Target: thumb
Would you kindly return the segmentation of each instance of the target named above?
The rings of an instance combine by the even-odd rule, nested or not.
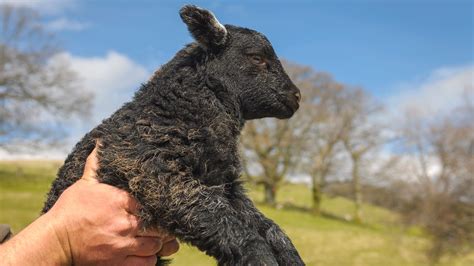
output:
[[[84,169],[83,175],[81,179],[83,180],[97,182],[96,177],[97,176],[96,172],[99,167],[99,163],[98,161],[97,154],[99,143],[97,143],[94,149],[89,155],[87,158],[86,163]]]

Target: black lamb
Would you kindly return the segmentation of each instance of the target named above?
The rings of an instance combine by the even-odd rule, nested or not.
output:
[[[290,118],[299,107],[300,92],[285,72],[270,43],[265,36],[251,29],[220,24],[211,12],[188,4],[180,10],[180,16],[196,41],[179,51],[171,61],[161,67],[138,91],[131,102],[125,104],[109,118],[85,135],[68,156],[53,183],[42,213],[50,209],[63,191],[81,177],[86,158],[95,146],[96,140],[100,139],[101,144],[98,154],[100,165],[97,175],[100,181],[128,191],[142,206],[139,215],[145,227],[158,227],[166,230],[182,241],[193,245],[216,259],[220,265],[300,265],[304,264],[290,240],[274,222],[260,213],[246,195],[239,179],[241,168],[238,149],[238,138],[246,120],[268,117]]]

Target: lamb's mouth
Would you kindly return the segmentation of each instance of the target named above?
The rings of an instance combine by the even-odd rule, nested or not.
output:
[[[299,108],[299,103],[298,98],[293,95],[289,96],[291,97],[285,96],[284,96],[280,98],[280,102],[290,111],[293,113],[297,111]],[[293,98],[295,99],[292,99]]]
[[[295,112],[299,109],[299,105],[298,101],[290,101],[289,105],[288,105],[290,109],[294,112]]]
[[[290,118],[299,108],[299,104],[297,100],[294,100],[294,101],[290,98],[286,96],[280,96],[282,97],[278,97],[278,99],[282,106],[285,110],[285,113],[277,117],[277,118],[284,119]]]

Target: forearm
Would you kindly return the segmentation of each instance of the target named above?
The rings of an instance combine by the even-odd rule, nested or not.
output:
[[[66,241],[55,229],[55,223],[57,223],[57,218],[51,214],[47,213],[36,220],[23,230],[17,235],[0,246],[0,257],[3,265],[69,265],[71,264],[68,253],[69,248],[66,236]]]

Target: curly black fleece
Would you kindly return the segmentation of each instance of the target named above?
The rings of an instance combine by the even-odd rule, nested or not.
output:
[[[141,205],[140,217],[146,227],[160,227],[177,236],[180,240],[191,244],[217,259],[220,265],[304,265],[290,240],[275,223],[262,215],[247,197],[238,179],[241,169],[238,152],[238,138],[245,120],[263,117],[289,118],[298,108],[299,92],[285,73],[268,40],[261,34],[255,31],[229,25],[223,26],[214,22],[214,16],[209,11],[192,6],[186,6],[181,9],[181,17],[197,41],[185,47],[169,62],[160,68],[148,82],[142,86],[133,99],[82,138],[67,158],[51,188],[43,212],[48,212],[63,191],[81,177],[86,158],[94,148],[97,138],[102,142],[98,154],[100,165],[98,176],[100,181],[123,189],[131,193]]]

